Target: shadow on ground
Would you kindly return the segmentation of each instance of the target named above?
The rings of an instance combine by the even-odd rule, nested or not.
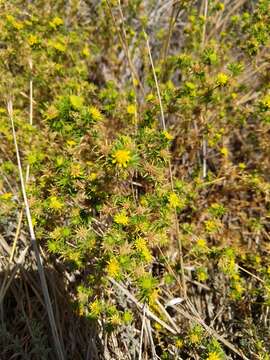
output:
[[[18,359],[29,360],[56,360],[57,358],[53,348],[53,342],[47,314],[42,294],[38,272],[33,270],[29,271],[22,268],[16,272],[16,276],[12,280],[11,273],[0,273],[0,289],[4,283],[4,278],[10,280],[10,284],[6,283],[8,287],[1,304],[0,335],[0,360],[14,360]],[[100,346],[97,335],[97,325],[92,321],[83,317],[79,316],[71,297],[72,291],[67,287],[63,278],[63,274],[52,269],[45,269],[48,284],[57,326],[62,344],[66,354],[65,358],[75,360],[96,360],[101,358],[99,355]]]

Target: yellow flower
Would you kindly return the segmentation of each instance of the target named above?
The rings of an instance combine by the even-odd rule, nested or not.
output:
[[[11,15],[7,15],[6,18],[7,20],[15,29],[20,30],[24,27],[23,23],[22,23],[18,21],[16,21],[16,19]]]
[[[270,108],[270,94],[266,95],[262,100],[262,104],[265,108],[265,109],[269,110]]]
[[[147,100],[149,102],[154,100],[155,99],[155,95],[154,97],[153,93],[149,93],[146,98],[146,102]]]
[[[39,41],[37,37],[37,36],[31,34],[31,36],[30,34],[27,40],[29,45],[31,46],[36,45]]]
[[[217,221],[209,219],[209,220],[204,221],[205,228],[208,233],[214,233],[218,231],[219,227]]]
[[[100,302],[97,300],[95,300],[90,306],[90,311],[92,316],[96,317],[100,314],[102,310],[102,306]]]
[[[117,224],[122,225],[128,225],[129,221],[129,220],[125,212],[123,211],[119,213],[114,216],[114,220]]]
[[[244,291],[245,290],[241,283],[240,282],[236,282],[233,287],[234,287],[235,292],[239,295],[241,295]]]
[[[156,289],[154,289],[149,295],[149,305],[153,308],[154,308],[158,305],[156,303],[159,297],[159,291]]]
[[[221,358],[219,354],[215,351],[214,352],[210,352],[207,358],[207,360],[221,360]]]
[[[120,167],[127,167],[128,162],[131,160],[130,151],[128,150],[116,150],[114,154],[113,155],[113,163],[115,163]]]
[[[98,176],[98,174],[94,172],[92,173],[88,176],[88,178],[91,182],[92,181],[96,180]]]
[[[193,344],[197,344],[201,341],[201,337],[197,334],[196,333],[192,333],[190,336],[190,342]]]
[[[152,260],[153,259],[150,251],[148,248],[145,248],[142,252],[142,254],[144,258],[146,263],[150,263]]]
[[[85,46],[82,51],[82,53],[87,59],[90,55],[90,51],[88,47],[86,46]]]
[[[139,85],[139,81],[135,78],[133,78],[133,86],[136,87]]]
[[[15,20],[15,18],[11,15],[6,15],[6,18],[8,22],[13,23]]]
[[[83,174],[83,170],[80,164],[72,164],[71,166],[70,173],[73,178],[75,178],[81,176]]]
[[[222,147],[220,151],[221,153],[224,157],[228,157],[228,152],[229,154],[228,148],[224,147]]]
[[[202,270],[204,269],[199,269],[197,272],[197,277],[198,281],[203,282],[207,280],[208,279],[208,275],[207,275],[206,271]]]
[[[71,147],[75,146],[76,144],[77,143],[73,140],[67,140],[67,145]]]
[[[136,113],[136,106],[133,104],[131,104],[127,106],[127,110],[128,114],[133,115]]]
[[[177,339],[175,342],[175,346],[179,349],[181,349],[183,347],[184,343],[182,339]]]
[[[54,40],[49,40],[48,43],[49,46],[59,51],[60,52],[65,52],[67,50],[66,45],[58,41]]]
[[[16,21],[13,23],[13,26],[18,30],[24,29],[22,28],[24,27],[23,23]]]
[[[148,263],[152,261],[152,256],[150,251],[145,240],[145,239],[141,238],[136,239],[135,244],[136,247],[138,251],[140,251],[146,262]]]
[[[13,196],[12,193],[8,192],[3,194],[0,196],[0,198],[1,200],[6,201],[10,200],[12,197]]]
[[[197,240],[197,246],[202,247],[206,247],[207,245],[205,239],[200,238],[200,239]]]
[[[110,277],[114,278],[118,276],[120,272],[120,266],[117,260],[117,259],[114,258],[112,259],[108,262],[107,268],[107,272]]]
[[[170,141],[173,140],[173,136],[167,131],[163,131],[163,134],[166,139]]]
[[[154,323],[154,328],[158,331],[162,330],[162,326],[157,322]]]
[[[216,80],[217,84],[221,86],[225,86],[228,82],[229,78],[228,77],[225,73],[219,73],[217,76]]]
[[[89,109],[89,111],[92,117],[95,121],[99,121],[103,119],[103,116],[99,110],[100,109],[95,108],[97,107],[91,106]]]
[[[54,19],[48,24],[54,29],[59,26],[62,25],[63,25],[64,22],[63,21],[60,17],[54,17]]]
[[[60,210],[64,205],[56,196],[51,196],[49,202],[49,208],[56,210]]]
[[[223,11],[225,7],[224,3],[221,3],[221,2],[217,4],[218,8],[218,10],[219,10]]]
[[[242,171],[243,170],[246,168],[246,164],[244,163],[239,163],[239,167]]]
[[[136,239],[135,244],[136,248],[140,251],[141,251],[147,247],[145,239],[144,239],[140,237]]]
[[[179,206],[183,205],[183,203],[180,199],[176,193],[171,193],[168,198],[170,207],[174,208],[181,207]]]
[[[113,325],[118,326],[116,325],[121,325],[122,321],[119,315],[120,314],[113,314],[110,318],[110,323]]]

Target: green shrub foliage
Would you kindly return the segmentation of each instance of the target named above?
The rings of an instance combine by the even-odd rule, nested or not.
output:
[[[168,315],[179,329],[173,333],[157,322],[151,320],[153,342],[161,359],[199,359],[217,360],[239,356],[215,335],[224,334],[229,342],[248,358],[268,359],[270,287],[269,234],[270,103],[269,68],[270,0],[250,1],[179,1],[174,3],[170,19],[170,5],[160,1],[62,1],[0,1],[0,61],[1,82],[0,111],[0,229],[8,244],[12,244],[11,223],[16,230],[18,213],[23,207],[16,157],[11,128],[6,109],[6,101],[12,98],[17,139],[24,169],[30,165],[30,174],[26,189],[37,239],[45,254],[48,264],[61,263],[67,272],[80,275],[72,291],[75,313],[101,325],[101,338],[119,336],[119,348],[125,355],[124,344],[130,349],[131,358],[138,358],[143,312],[114,284],[118,283],[161,320],[169,324]],[[184,297],[183,274],[186,280],[187,299],[164,312],[159,305],[178,297]],[[33,85],[33,124],[29,123],[29,91],[30,81]],[[179,307],[193,316],[185,318],[178,311]],[[162,125],[161,103],[165,115],[166,129]],[[151,343],[142,348],[151,357]],[[23,231],[27,234],[27,220],[23,217]],[[209,332],[198,319],[217,332]],[[151,65],[149,47],[154,64],[154,72]],[[16,253],[22,248],[19,241]]]

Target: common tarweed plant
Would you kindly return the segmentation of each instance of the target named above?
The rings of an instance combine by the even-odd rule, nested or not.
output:
[[[12,98],[14,121],[24,174],[30,169],[26,189],[35,233],[46,267],[56,274],[48,277],[54,312],[63,347],[69,359],[83,359],[90,354],[99,359],[204,359],[212,360],[235,359],[268,359],[269,349],[270,262],[269,231],[270,207],[269,162],[270,102],[269,71],[270,0],[246,1],[218,1],[214,0],[166,2],[145,0],[131,1],[23,1],[0,1],[0,65],[1,83],[0,112],[0,216],[1,272],[6,272],[12,279],[0,292],[0,301],[9,309],[2,314],[0,353],[5,360],[20,352],[28,359],[33,355],[56,359],[52,336],[42,304],[42,294],[34,275],[35,264],[30,250],[22,257],[25,247],[30,244],[26,219],[23,204],[13,139],[6,104]],[[33,107],[30,111],[29,80],[33,87]],[[34,123],[28,123],[29,111],[34,118]]]

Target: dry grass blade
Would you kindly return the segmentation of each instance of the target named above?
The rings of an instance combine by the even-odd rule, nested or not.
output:
[[[10,254],[11,250],[9,245],[7,243],[3,236],[0,234],[0,244],[7,254]]]
[[[29,247],[27,246],[21,253],[18,259],[16,259],[16,263],[11,265],[8,262],[7,268],[5,272],[5,277],[4,277],[1,285],[0,294],[0,306],[1,306],[4,299],[6,293],[20,266],[24,263]],[[9,276],[9,280],[8,278]]]
[[[129,300],[130,300],[135,304],[136,304],[138,308],[142,311],[143,311],[144,307],[144,305],[137,300],[130,292],[115,280],[113,278],[109,277],[110,282],[120,290],[121,290],[121,292],[127,296]],[[153,313],[147,308],[146,307],[145,312],[146,316],[160,324],[160,325],[171,333],[175,335],[178,333],[170,326],[160,319]]]
[[[135,67],[132,61],[129,50],[128,45],[125,34],[125,31],[122,32],[121,30],[117,24],[116,20],[113,14],[112,8],[110,2],[106,0],[107,5],[109,9],[110,15],[114,24],[114,25],[117,30],[118,36],[126,56],[133,77],[137,82],[143,94],[144,94],[144,89],[137,72]],[[120,14],[121,19],[123,20],[123,14],[121,8],[121,3],[122,2],[118,1],[119,4]]]
[[[176,3],[172,3],[171,8],[171,12],[169,22],[169,27],[167,33],[167,35],[164,42],[162,50],[162,54],[161,56],[163,69],[164,71],[165,66],[165,62],[168,55],[169,47],[173,29],[174,24],[175,20],[175,7]]]
[[[7,106],[8,114],[11,124],[13,137],[17,160],[18,167],[22,193],[23,197],[27,220],[28,222],[29,230],[31,241],[34,251],[36,258],[41,284],[42,289],[45,300],[47,311],[52,332],[56,350],[58,358],[61,360],[65,359],[64,353],[59,337],[57,329],[52,306],[49,294],[47,283],[43,266],[43,261],[40,255],[33,226],[30,209],[27,196],[25,187],[25,183],[23,175],[21,161],[19,151],[14,123],[13,112],[13,105],[11,100],[9,100]]]
[[[180,333],[180,329],[175,323],[169,314],[166,310],[166,309],[157,299],[157,304],[161,310],[167,318],[168,320],[177,332]]]
[[[33,67],[32,60],[30,57],[29,62],[29,66],[31,73],[29,84],[29,124],[33,126],[33,86],[32,73]],[[18,239],[20,234],[21,225],[22,225],[23,214],[23,210],[21,210],[19,216],[16,232],[12,247],[12,250],[10,254],[9,263],[11,263],[13,259],[15,252],[17,244]],[[29,179],[30,173],[30,165],[28,164],[27,166],[25,179],[25,183],[27,183]]]
[[[151,348],[153,359],[154,360],[156,360],[160,358],[157,356],[154,342],[152,333],[152,329],[151,324],[149,319],[147,319],[146,322],[146,327],[148,334],[148,335],[150,342]]]
[[[225,339],[214,330],[207,325],[202,319],[197,317],[190,314],[179,306],[175,306],[176,310],[183,316],[188,319],[194,322],[195,322],[205,328],[205,329],[210,335],[214,337],[230,350],[245,360],[249,360],[245,355],[232,344],[228,341]]]
[[[146,306],[144,303],[143,310],[143,317],[141,329],[140,338],[139,355],[139,360],[142,360],[142,353],[143,337],[145,325],[146,315]]]
[[[177,213],[175,208],[174,215],[174,224],[177,238],[179,254],[179,259],[181,270],[181,275],[183,295],[184,298],[187,298],[187,289],[185,276],[184,271],[184,266],[183,255],[182,242],[180,236],[180,232],[178,218]],[[167,130],[162,102],[161,96],[160,89],[156,73],[153,60],[151,51],[148,37],[145,31],[144,32],[144,36],[145,36],[148,53],[151,65],[153,76],[155,81],[156,89],[159,101],[160,110],[161,116],[161,124],[164,131],[166,131]],[[171,190],[174,191],[174,185],[172,173],[172,168],[171,161],[169,160],[168,164],[170,180]]]
[[[19,236],[22,222],[23,216],[23,210],[21,210],[19,214],[19,217],[18,222],[14,239],[12,246],[11,253],[10,251],[9,263],[12,263],[14,257],[17,244],[17,243]]]

